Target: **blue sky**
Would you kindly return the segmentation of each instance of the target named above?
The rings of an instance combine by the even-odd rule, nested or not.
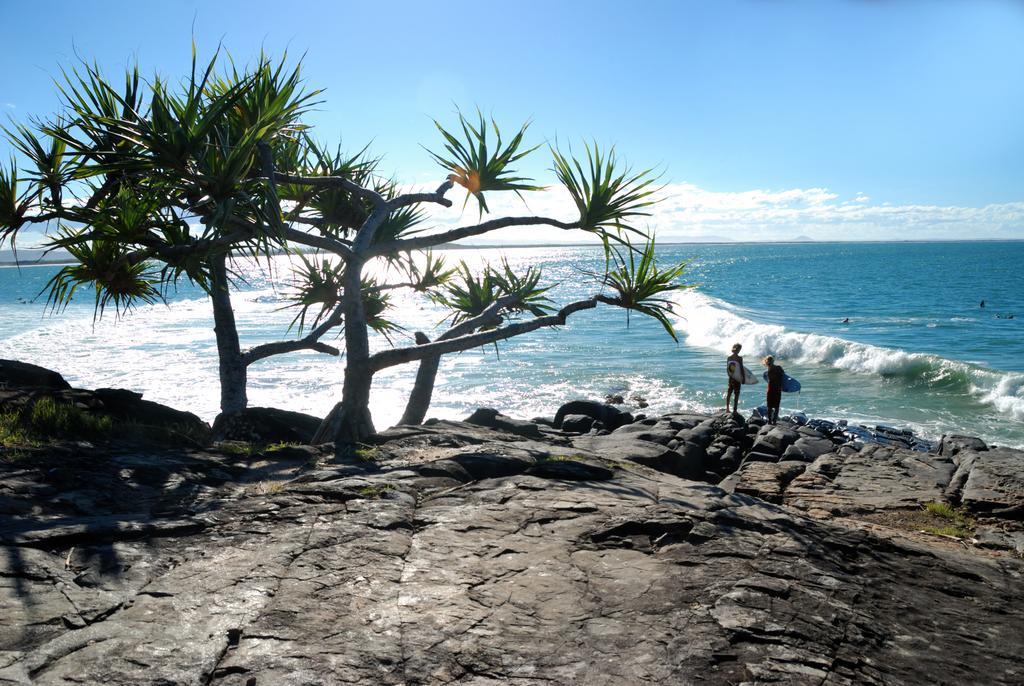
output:
[[[329,2],[19,2],[1,0],[0,37],[5,47],[5,67],[0,73],[0,111],[19,120],[53,112],[57,105],[52,79],[81,55],[114,73],[136,59],[146,74],[182,75],[187,70],[191,35],[208,56],[221,41],[238,61],[250,60],[261,48],[304,56],[306,82],[325,89],[325,102],[312,119],[322,137],[355,149],[369,142],[402,181],[425,183],[439,176],[420,144],[436,145],[430,116],[450,122],[455,105],[482,108],[510,128],[530,117],[534,142],[594,140],[614,144],[633,164],[663,168],[667,199],[651,220],[662,236],[681,238],[720,236],[739,238],[929,238],[1024,237],[1024,4],[1010,1],[934,2],[590,2],[521,0],[515,3]],[[525,170],[548,182],[548,157],[540,151]],[[534,203],[553,212],[564,209],[565,198],[553,190]],[[517,211],[511,199],[495,208]]]

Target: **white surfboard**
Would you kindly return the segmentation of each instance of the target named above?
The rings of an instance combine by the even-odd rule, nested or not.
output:
[[[734,380],[742,384],[758,384],[758,379],[747,367],[734,363],[729,364],[730,377]]]

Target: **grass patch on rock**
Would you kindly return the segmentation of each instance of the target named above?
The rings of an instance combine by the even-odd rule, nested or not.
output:
[[[113,431],[115,424],[112,418],[106,415],[94,414],[74,404],[47,397],[43,397],[17,410],[11,410],[0,415],[0,446],[22,446],[35,447],[54,439],[94,440],[108,437]]]
[[[856,518],[904,531],[924,533],[931,535],[968,539],[974,536],[976,525],[974,518],[964,510],[939,502],[928,502],[917,510],[899,510],[878,512]]]
[[[939,522],[923,528],[926,533],[961,538],[968,538],[974,535],[976,524],[974,518],[964,511],[944,503],[934,502],[925,503],[924,510]]]
[[[358,490],[359,497],[367,499],[380,499],[385,498],[388,492],[395,490],[394,486],[390,484],[381,484],[377,485],[368,485],[363,487]]]

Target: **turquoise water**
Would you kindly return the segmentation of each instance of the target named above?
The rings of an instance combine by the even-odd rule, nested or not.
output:
[[[633,316],[627,329],[625,312],[608,307],[575,315],[566,327],[513,339],[499,346],[448,356],[443,360],[431,416],[462,417],[478,405],[489,405],[515,416],[551,415],[561,402],[579,396],[601,397],[610,392],[644,396],[655,413],[680,408],[705,411],[723,408],[724,359],[732,342],[741,342],[748,367],[760,371],[759,358],[769,352],[804,385],[801,393],[783,396],[783,412],[801,410],[812,416],[908,426],[926,437],[961,431],[1001,444],[1024,446],[1024,295],[1020,273],[1024,242],[969,243],[672,245],[660,248],[661,260],[690,259],[687,281],[697,287],[675,296],[678,345],[654,322]],[[44,315],[43,298],[33,301],[57,267],[0,268],[0,354],[61,370],[72,383],[86,387],[118,386],[142,390],[147,398],[191,410],[210,420],[217,412],[216,357],[209,306],[198,290],[183,285],[164,305],[145,306],[119,320],[109,315],[95,323],[88,297],[56,315]],[[251,369],[250,403],[323,414],[340,395],[343,360],[310,352],[266,360]],[[595,292],[587,272],[601,268],[598,249],[569,247],[445,251],[446,256],[476,265],[505,256],[514,266],[541,265],[548,279],[559,282],[552,295],[560,304]],[[241,267],[249,282],[235,298],[243,344],[250,345],[286,336],[289,259],[279,257],[272,276],[251,265]],[[388,426],[400,415],[416,369],[402,366],[377,376],[372,407],[378,426]],[[393,317],[413,330],[433,331],[444,312],[415,297],[398,297]],[[745,387],[740,406],[750,408],[763,402],[763,385]]]

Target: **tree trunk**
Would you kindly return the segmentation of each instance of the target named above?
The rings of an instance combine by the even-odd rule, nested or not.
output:
[[[346,349],[346,365],[342,399],[323,421],[314,438],[314,442],[334,441],[338,446],[365,441],[376,433],[369,409],[370,392],[374,373],[369,363],[369,350],[368,329],[362,295],[361,282],[362,261],[353,256],[346,265],[342,302]]]
[[[421,360],[414,386],[408,400],[406,407],[399,424],[418,425],[423,422],[430,405],[440,359],[440,355]],[[423,332],[416,332],[415,339],[417,344],[421,345],[431,342]]]
[[[219,362],[219,371],[221,398],[220,406],[221,414],[217,419],[218,424],[228,417],[237,414],[247,407],[247,370],[241,352],[239,338],[230,297],[225,256],[217,256],[210,259],[210,267],[212,276],[210,297],[212,302]]]

